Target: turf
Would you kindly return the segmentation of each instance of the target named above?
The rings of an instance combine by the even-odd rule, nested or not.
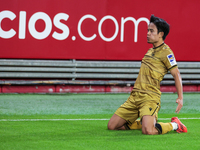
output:
[[[200,150],[200,130],[199,132],[200,119],[184,119],[180,120],[188,127],[188,133],[179,134],[173,131],[170,132],[164,135],[142,135],[141,130],[121,131],[111,131],[107,130],[107,126],[108,120],[119,106],[128,98],[129,94],[50,94],[0,94],[0,150],[9,150],[13,149],[20,150],[34,149],[41,150],[45,149],[52,150],[56,149],[57,150],[77,150],[95,150],[104,150],[139,149],[164,149],[181,149],[188,150],[186,149]],[[178,95],[174,94],[164,93],[161,98],[161,108],[159,115],[160,121],[165,122],[171,121],[167,119],[177,115],[180,118],[200,118],[200,93],[184,93],[184,106],[179,114],[175,114],[176,105],[175,100]],[[84,119],[106,119],[104,120],[82,120]],[[63,119],[83,119],[81,120],[61,120]],[[32,119],[45,119],[43,120],[30,120]],[[27,120],[23,120],[19,121],[19,119],[29,119]],[[61,119],[59,120],[52,120],[50,119]]]

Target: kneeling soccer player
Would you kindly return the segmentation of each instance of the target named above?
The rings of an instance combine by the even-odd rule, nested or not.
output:
[[[152,15],[150,19],[150,23],[148,26],[147,38],[147,42],[153,45],[153,48],[149,49],[142,60],[142,61],[139,73],[133,89],[127,101],[118,108],[115,113],[111,118],[108,123],[108,129],[111,130],[141,129],[143,134],[164,134],[172,130],[175,130],[179,133],[188,131],[185,125],[183,125],[177,117],[173,117],[169,123],[157,122],[157,115],[160,108],[160,99],[161,95],[160,88],[160,83],[163,79],[164,76],[169,70],[174,78],[178,96],[176,102],[178,105],[175,112],[179,113],[183,105],[183,100],[182,81],[173,52],[172,51],[167,44],[164,43],[164,41],[169,32],[169,24],[164,20],[153,15]],[[140,120],[136,119],[140,118]]]

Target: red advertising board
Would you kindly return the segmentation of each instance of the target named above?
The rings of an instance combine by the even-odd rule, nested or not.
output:
[[[200,61],[200,53],[198,49],[198,38],[200,34],[200,30],[199,26],[200,22],[200,4],[199,0],[183,0],[179,1],[169,0],[165,1],[157,0],[148,1],[144,0],[61,0],[36,0],[32,1],[24,0],[0,0],[0,58],[39,59],[73,59],[96,60],[141,60],[146,52],[151,47],[146,41],[147,28],[151,14],[165,19],[170,25],[170,32],[165,42],[171,47],[175,54],[177,61]]]

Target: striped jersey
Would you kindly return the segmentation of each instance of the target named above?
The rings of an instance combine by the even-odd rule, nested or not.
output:
[[[163,44],[155,48],[153,48],[149,49],[142,60],[140,70],[132,91],[136,91],[145,93],[150,94],[155,94],[159,96],[160,97],[161,96],[160,87],[160,83],[165,75],[169,71],[173,68],[177,67],[177,65],[176,60],[172,51],[167,44],[163,43]]]

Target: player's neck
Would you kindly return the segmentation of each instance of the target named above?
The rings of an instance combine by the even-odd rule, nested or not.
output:
[[[152,48],[155,49],[156,49],[162,46],[163,44],[164,46],[164,41],[163,43],[155,47]]]
[[[161,41],[154,43],[153,44],[153,48],[154,48],[158,47],[164,43],[163,39],[162,41]]]

